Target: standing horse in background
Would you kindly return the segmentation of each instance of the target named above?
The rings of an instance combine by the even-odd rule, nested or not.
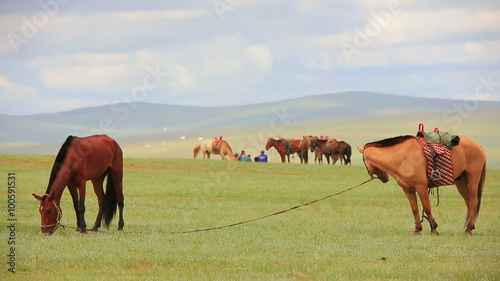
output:
[[[334,161],[334,157],[332,153],[332,143],[328,142],[328,139],[323,139],[315,137],[311,140],[310,145],[310,151],[316,153],[316,155],[321,155],[321,159],[322,159],[322,155],[325,155],[328,164],[330,164],[330,157],[332,157],[332,162]]]
[[[86,233],[86,224],[84,216],[85,210],[86,181],[91,180],[98,199],[99,208],[97,218],[91,231],[97,231],[103,220],[105,228],[108,228],[116,212],[117,206],[119,207],[119,217],[118,230],[122,230],[124,225],[123,216],[124,198],[122,190],[123,166],[122,150],[114,140],[104,135],[98,135],[82,138],[69,136],[59,150],[52,168],[47,189],[44,196],[33,194],[34,197],[40,201],[41,227],[42,234],[52,234],[60,224],[62,217],[62,211],[60,207],[60,201],[66,185],[72,197],[77,220],[77,232]],[[107,175],[107,181],[105,194],[103,188],[103,181]]]
[[[335,164],[338,159],[340,159],[340,163],[341,165],[343,161],[345,165],[351,164],[351,156],[352,152],[351,147],[349,144],[344,141],[338,141],[335,139],[329,139],[332,144],[332,154],[333,164]]]
[[[213,154],[218,154],[221,156],[222,160],[227,160],[226,155],[232,156],[233,152],[229,144],[224,140],[220,137],[221,138],[217,138],[213,141],[207,140],[201,143],[202,144],[197,144],[194,148],[194,158],[198,158],[196,157],[198,156],[200,149],[203,154],[203,158],[206,159],[204,158],[210,159],[210,155]]]
[[[278,138],[269,138],[265,147],[268,151],[272,146],[277,150],[281,157],[282,163],[285,163],[285,155],[288,159],[288,163],[290,163],[290,155],[296,153],[298,154],[301,163],[307,164],[308,160],[307,153],[304,159],[300,146],[301,140],[288,139]]]
[[[311,140],[315,138],[316,137],[310,136],[303,136],[303,138],[300,143],[298,147],[302,150],[303,156],[307,157],[308,152],[310,148],[311,142]],[[317,148],[313,150],[315,157],[315,164],[318,160],[319,165],[320,164],[324,163],[323,162],[321,149]]]
[[[413,234],[418,235],[422,230],[422,221],[420,217],[416,193],[419,196],[423,209],[430,223],[432,233],[437,234],[437,224],[431,211],[431,206],[429,198],[429,190],[430,182],[427,176],[427,160],[417,138],[413,136],[402,136],[369,143],[363,147],[357,147],[362,154],[368,172],[371,176],[375,175],[385,184],[389,179],[390,174],[402,188],[410,203],[415,222],[415,227]],[[475,228],[475,220],[479,213],[486,172],[486,157],[483,148],[471,139],[460,135],[460,144],[451,148],[451,160],[453,167],[453,175],[458,191],[464,199],[467,207],[466,228],[464,232],[470,235]]]

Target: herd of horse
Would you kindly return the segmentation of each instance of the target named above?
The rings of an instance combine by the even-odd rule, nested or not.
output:
[[[290,156],[297,154],[301,163],[308,164],[308,150],[315,154],[315,163],[323,164],[323,156],[325,156],[328,164],[334,164],[340,160],[340,164],[351,164],[351,156],[352,152],[351,147],[347,142],[328,137],[305,136],[301,139],[294,139],[278,137],[270,137],[265,146],[266,151],[273,147],[279,153],[282,163],[286,162],[290,163]],[[199,144],[195,145],[193,152],[193,158],[197,158],[200,152],[203,154],[203,158],[210,159],[210,154],[216,154],[220,155],[222,160],[227,160],[226,156],[232,156],[233,152],[229,144],[221,136],[212,140],[206,140]]]
[[[39,212],[41,216],[41,233],[51,234],[61,225],[62,211],[60,205],[63,191],[67,186],[71,195],[76,216],[76,230],[85,234],[87,230],[84,217],[85,207],[86,181],[91,180],[98,200],[98,213],[93,228],[89,231],[97,231],[102,223],[107,228],[119,208],[118,230],[123,230],[124,225],[123,216],[124,200],[122,183],[123,175],[123,157],[121,148],[116,141],[105,135],[98,135],[82,138],[69,136],[59,150],[51,171],[45,195],[32,194],[40,203]],[[429,195],[430,186],[427,174],[427,163],[416,136],[401,136],[368,143],[357,150],[362,154],[364,165],[372,179],[377,178],[384,183],[389,180],[389,175],[393,177],[408,198],[415,221],[414,234],[420,234],[424,216],[430,222],[431,232],[437,235],[437,224],[431,210]],[[467,207],[467,214],[464,233],[471,234],[475,227],[475,220],[479,213],[486,172],[486,156],[482,147],[470,138],[460,135],[460,144],[451,148],[454,182]],[[268,138],[266,149],[274,147],[280,154],[283,163],[286,156],[297,153],[302,163],[308,163],[307,150],[313,151],[319,162],[323,155],[332,160],[332,164],[339,160],[345,164],[351,164],[351,147],[345,142],[323,137],[306,136],[298,140],[288,140],[280,138]],[[228,143],[220,137],[212,141],[205,141],[194,148],[194,158],[201,150],[207,159],[212,154],[219,154],[222,158],[233,153]],[[422,220],[417,202],[417,194],[423,207]],[[107,176],[106,191],[102,186]]]

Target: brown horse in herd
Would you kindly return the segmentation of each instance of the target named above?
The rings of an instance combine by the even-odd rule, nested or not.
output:
[[[422,230],[422,221],[420,217],[417,199],[418,194],[424,211],[430,223],[432,233],[437,234],[437,224],[431,210],[431,206],[429,198],[429,180],[427,176],[427,162],[417,138],[413,136],[402,136],[369,143],[357,149],[363,154],[363,158],[369,174],[374,175],[384,183],[389,180],[390,174],[402,188],[409,201],[415,221],[415,227],[413,234],[418,235]],[[465,233],[470,235],[475,228],[475,220],[479,213],[486,172],[486,159],[485,152],[481,146],[469,138],[459,135],[460,140],[459,145],[451,148],[452,156],[453,174],[458,191],[463,198],[467,207],[467,215],[465,225]]]
[[[86,182],[91,179],[98,201],[99,210],[92,231],[97,231],[103,221],[105,227],[108,227],[116,212],[117,206],[119,207],[119,215],[118,230],[122,230],[124,225],[123,217],[124,199],[122,189],[123,167],[122,151],[116,141],[104,135],[98,135],[82,138],[69,136],[63,144],[57,155],[52,168],[47,189],[44,195],[32,195],[40,201],[41,229],[42,234],[52,234],[60,224],[62,217],[62,211],[60,205],[63,192],[67,186],[72,198],[77,220],[77,226],[76,230],[82,233],[87,233],[86,224],[84,216],[85,206]],[[103,181],[107,176],[106,192],[103,188]]]
[[[338,159],[340,159],[340,160],[341,165],[343,161],[344,165],[351,164],[351,159],[352,151],[351,147],[347,142],[343,141],[339,141],[335,139],[331,139],[332,147],[333,164],[335,164]]]
[[[297,153],[300,159],[300,162],[306,164],[308,163],[308,158],[307,151],[304,152],[300,147],[301,140],[288,139],[278,138],[274,138],[270,137],[267,142],[265,147],[268,151],[272,146],[277,150],[281,157],[282,163],[285,163],[285,157],[289,158],[288,159],[288,163],[290,163],[290,155]]]
[[[351,146],[344,141],[339,141],[335,139],[331,138],[321,138],[309,136],[303,136],[302,145],[306,147],[308,146],[318,159],[320,164],[322,163],[322,155],[326,156],[327,163],[330,164],[330,157],[332,160],[332,164],[335,164],[340,158],[340,164],[344,163],[346,165],[351,163]]]

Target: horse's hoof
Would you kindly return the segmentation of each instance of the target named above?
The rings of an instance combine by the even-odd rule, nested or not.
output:
[[[432,235],[439,236],[439,233],[436,231],[432,231],[431,233]]]
[[[468,230],[468,229],[464,231],[464,234],[471,236],[472,234],[472,230]]]
[[[421,232],[419,231],[413,231],[412,235],[413,234],[415,236],[417,236],[421,234]]]

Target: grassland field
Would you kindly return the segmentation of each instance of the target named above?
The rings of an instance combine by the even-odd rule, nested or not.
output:
[[[393,179],[385,184],[373,181],[347,192],[289,212],[238,226],[212,231],[173,235],[168,232],[222,226],[270,214],[338,192],[362,182],[368,178],[363,166],[306,165],[274,163],[246,163],[216,160],[167,158],[126,158],[124,163],[125,229],[119,232],[116,218],[110,228],[83,235],[69,229],[59,229],[51,236],[41,236],[38,203],[31,194],[45,191],[54,156],[36,155],[0,155],[0,171],[4,178],[1,193],[2,211],[0,280],[500,280],[500,170],[488,169],[481,211],[473,236],[463,235],[466,206],[454,186],[440,188],[440,205],[436,207],[437,197],[431,197],[440,235],[432,236],[427,222],[420,237],[411,235],[414,225],[408,201]],[[13,234],[7,227],[7,173],[15,173],[16,185],[15,273],[8,272],[9,237]],[[89,182],[87,186],[86,215],[87,225],[92,227],[97,211],[95,195]],[[76,221],[69,194],[66,190],[61,203],[64,224],[74,226]]]

